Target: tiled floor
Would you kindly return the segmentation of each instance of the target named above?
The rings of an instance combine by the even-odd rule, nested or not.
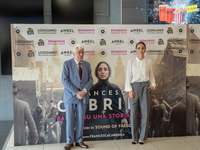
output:
[[[200,150],[200,136],[188,136],[186,137],[176,137],[156,138],[150,138],[146,141],[144,145],[137,144],[133,145],[131,143],[131,139],[121,140],[114,140],[94,141],[90,141],[84,142],[89,145],[89,149],[87,150]],[[7,147],[6,150],[62,150],[65,145],[64,143],[59,143],[61,144],[54,144],[38,145],[32,146],[14,147]],[[77,147],[72,147],[71,150],[81,150],[81,148]]]
[[[130,143],[132,143],[131,139],[116,140],[112,140],[92,141],[86,141],[85,143],[89,145],[89,149],[87,150],[200,150],[200,136],[187,136],[183,137],[173,137],[153,138],[148,138],[144,145],[137,144],[133,145]],[[13,121],[0,122],[1,129],[0,132],[0,139],[1,145],[5,141],[4,148],[2,145],[0,148],[0,150],[2,150],[2,148],[6,150],[64,150],[65,143],[51,144],[40,145],[28,146],[20,146],[14,147],[14,137],[12,123],[13,125]],[[76,146],[77,147],[72,147],[71,150],[81,150],[81,148]],[[6,137],[4,137],[8,135],[8,133],[10,138],[6,140]],[[12,131],[12,133],[10,130],[12,126]]]

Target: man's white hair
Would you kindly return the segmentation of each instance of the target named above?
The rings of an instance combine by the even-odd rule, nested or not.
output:
[[[83,49],[84,51],[84,47],[82,45],[78,44],[73,48],[73,53],[74,53],[78,50],[79,50]]]

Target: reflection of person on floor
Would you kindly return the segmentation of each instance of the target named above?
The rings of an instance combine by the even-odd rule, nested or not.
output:
[[[95,74],[98,79],[98,82],[91,87],[90,92],[90,102],[93,101],[92,103],[95,104],[93,103],[97,104],[92,107],[88,106],[86,110],[86,114],[87,116],[91,116],[91,119],[86,119],[85,122],[85,126],[106,125],[117,125],[114,129],[112,127],[100,130],[101,129],[95,130],[89,130],[91,131],[86,130],[85,132],[87,135],[92,134],[98,135],[99,134],[114,134],[122,132],[122,128],[118,125],[122,124],[128,124],[127,119],[120,115],[122,114],[122,115],[126,114],[125,104],[121,90],[118,86],[114,84],[109,82],[109,78],[111,75],[111,69],[108,63],[103,61],[98,63],[95,70]],[[98,139],[110,139],[112,138],[110,137],[98,137]],[[95,119],[94,117],[99,115],[100,116],[106,116],[99,119]],[[124,138],[119,136],[116,136],[111,139],[121,138]],[[91,110],[89,109],[92,108]],[[121,117],[116,117],[119,116]]]
[[[55,106],[53,106],[51,110],[51,112],[48,117],[47,121],[48,127],[48,138],[47,143],[59,143],[60,141],[60,136],[61,132],[60,134],[61,131],[60,126],[58,122],[56,122],[57,110]]]
[[[34,113],[33,114],[33,118],[35,122],[38,134],[39,139],[37,143],[38,144],[43,144],[45,143],[45,139],[44,124],[44,120],[42,112],[42,106],[40,105],[38,105]]]
[[[184,97],[178,96],[176,98],[176,102],[177,104],[176,105],[172,107],[170,115],[169,124],[169,129],[172,134],[172,135],[177,136],[182,136],[186,135],[186,104],[185,106],[182,102],[183,98]]]
[[[18,90],[15,83],[13,83],[13,92],[14,110],[14,140],[15,146],[26,145],[26,122],[30,131],[31,137],[32,142],[36,144],[38,139],[38,135],[35,123],[31,114],[28,103],[21,100],[17,99],[17,96]]]
[[[186,78],[186,107],[187,105],[186,110],[186,134],[189,135],[196,135],[197,130],[196,123],[196,114],[198,117],[200,121],[200,105],[198,96],[195,95],[189,92],[189,89],[191,85],[188,78]]]
[[[166,111],[166,107],[163,102],[164,101],[163,97],[160,97],[158,101],[159,103],[159,104],[156,108],[156,112],[155,116],[156,114],[155,127],[155,137],[164,137],[165,135],[165,122],[166,118],[165,117]]]

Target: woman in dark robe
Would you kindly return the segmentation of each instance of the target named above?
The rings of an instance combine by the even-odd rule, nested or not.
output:
[[[108,139],[127,138],[127,133],[128,123],[127,119],[129,116],[126,112],[124,100],[122,95],[121,90],[118,86],[114,84],[109,82],[109,78],[111,75],[111,69],[109,65],[105,62],[103,61],[98,63],[95,70],[95,75],[98,79],[97,83],[93,85],[89,92],[90,92],[89,106],[87,108],[85,118],[85,127],[84,132],[85,140],[92,140],[96,139],[97,140]]]

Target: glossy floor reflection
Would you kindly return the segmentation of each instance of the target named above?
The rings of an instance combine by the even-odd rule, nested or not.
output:
[[[112,140],[92,141],[86,141],[85,143],[89,145],[89,146],[88,150],[200,150],[200,136],[189,136],[185,137],[176,137],[156,138],[150,138],[146,141],[144,145],[137,144],[133,145],[131,143],[131,139],[121,140]],[[59,143],[61,144],[47,144],[43,145],[27,146],[15,147],[11,147],[7,146],[6,150],[56,150],[62,150],[65,145],[64,143]],[[71,150],[81,150],[81,148],[79,147],[72,147]]]

